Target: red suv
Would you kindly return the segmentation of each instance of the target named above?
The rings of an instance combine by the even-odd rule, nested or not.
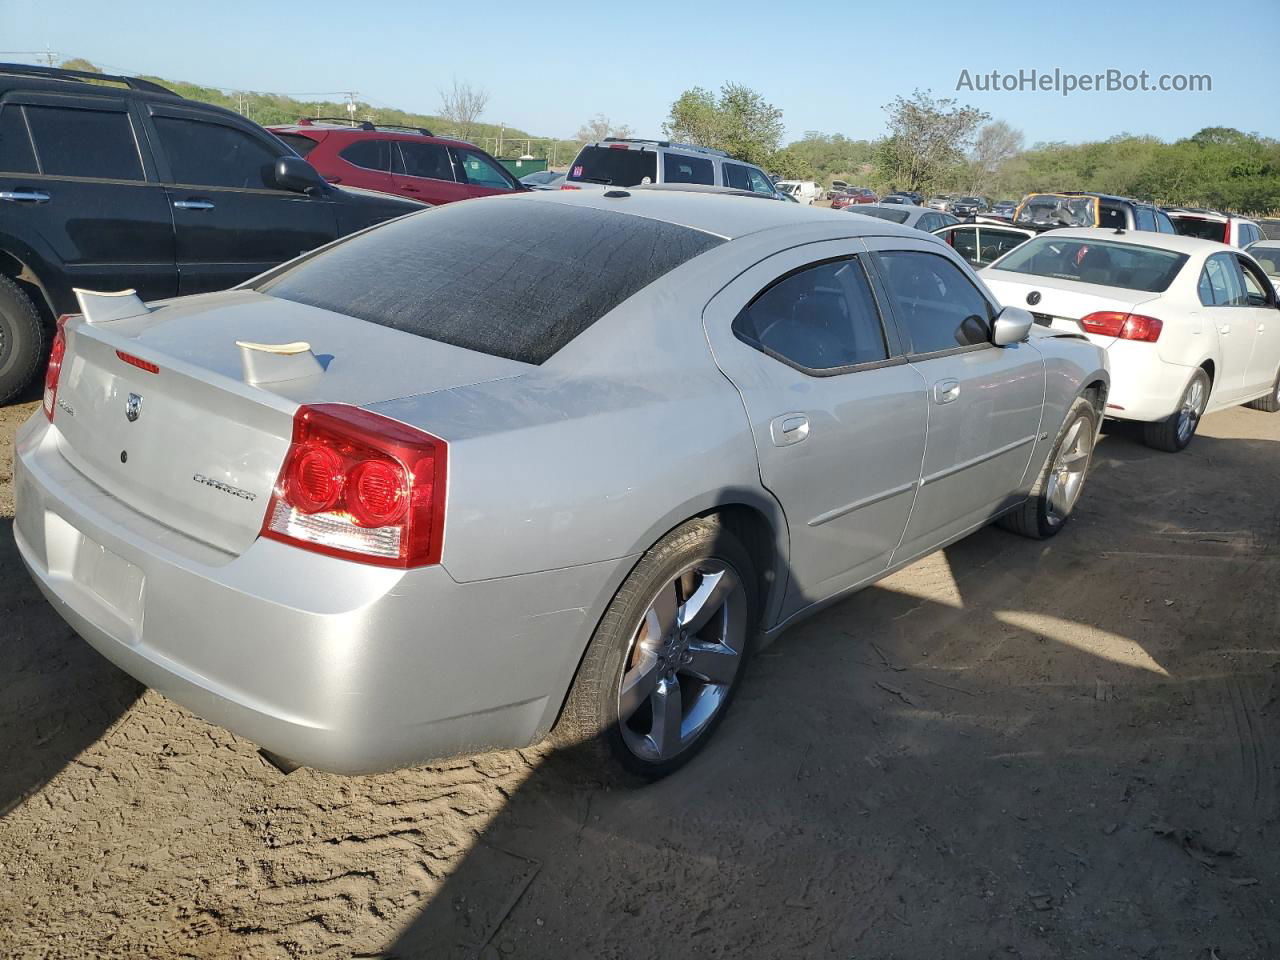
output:
[[[527,190],[487,152],[467,142],[435,136],[423,128],[379,126],[366,122],[353,126],[337,121],[304,118],[294,125],[274,126],[267,128],[310,162],[329,183],[402,195],[435,205],[476,197]]]

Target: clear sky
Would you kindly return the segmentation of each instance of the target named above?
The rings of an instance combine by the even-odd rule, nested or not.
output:
[[[510,4],[497,0],[445,3],[398,0],[275,2],[268,0],[0,0],[0,48],[9,51],[51,50],[118,68],[222,87],[298,94],[352,90],[372,104],[437,113],[440,87],[455,77],[490,90],[485,119],[552,136],[571,136],[589,116],[600,112],[646,136],[657,136],[671,101],[691,85],[715,88],[728,81],[744,82],[783,110],[789,140],[811,129],[869,138],[883,133],[883,104],[918,87],[971,103],[1023,130],[1028,144],[1043,140],[1079,141],[1128,132],[1178,139],[1206,126],[1228,126],[1280,136],[1275,80],[1267,71],[1280,27],[1280,0],[1245,0],[1216,9],[1201,2],[1097,0],[1044,4],[1015,0],[859,4],[818,0],[796,5],[755,0],[611,4],[577,2]],[[1212,92],[1073,93],[956,91],[962,68],[976,74],[1034,69],[1085,74],[1113,69],[1138,74],[1210,74]]]

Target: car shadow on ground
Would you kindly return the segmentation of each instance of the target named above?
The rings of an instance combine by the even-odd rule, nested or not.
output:
[[[1269,892],[1280,880],[1280,859],[1266,839],[1277,818],[1276,752],[1280,602],[1273,588],[1280,504],[1257,487],[1223,490],[1222,476],[1276,477],[1276,443],[1203,437],[1177,458],[1138,446],[1124,426],[1104,434],[1081,510],[1063,536],[1042,544],[986,529],[801,623],[756,656],[728,720],[693,764],[659,784],[610,789],[580,774],[572,750],[552,754],[520,788],[418,915],[395,933],[352,943],[356,955],[403,958],[761,956],[1006,956],[1271,957],[1280,949],[1280,920]],[[1201,529],[1207,496],[1228,500],[1240,529]]]
[[[0,608],[0,727],[0,816],[4,817],[107,731],[140,695],[142,686],[107,662],[73,632],[40,594],[20,559],[14,539],[12,518],[2,517],[0,521],[0,583],[4,583],[4,606]]]

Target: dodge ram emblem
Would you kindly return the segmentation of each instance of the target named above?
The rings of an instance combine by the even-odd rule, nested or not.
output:
[[[129,422],[133,422],[137,421],[140,415],[143,398],[139,395],[134,393],[130,393],[126,402],[125,409],[125,414],[126,418]]]

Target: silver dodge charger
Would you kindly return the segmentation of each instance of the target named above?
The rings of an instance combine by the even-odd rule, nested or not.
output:
[[[79,292],[81,313],[60,319],[40,410],[19,431],[16,452],[16,545],[43,593],[80,635],[124,671],[291,763],[347,773],[387,770],[445,756],[552,740],[639,777],[662,777],[689,759],[721,722],[756,641],[994,520],[1027,537],[1051,537],[1066,523],[1081,493],[1109,386],[1105,353],[1082,338],[1038,327],[1021,308],[1001,308],[964,261],[939,240],[885,221],[736,197],[636,189],[593,193],[548,192],[452,204],[394,221],[315,251],[232,290],[144,305],[135,295]]]

